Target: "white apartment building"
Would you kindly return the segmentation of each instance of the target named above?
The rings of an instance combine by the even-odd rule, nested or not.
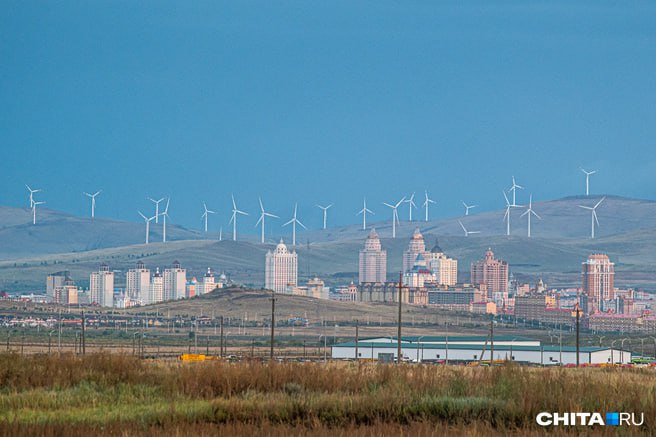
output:
[[[164,296],[164,300],[171,300],[182,299],[186,297],[186,270],[182,268],[178,261],[174,261],[172,267],[164,270]]]
[[[98,272],[92,272],[90,276],[90,293],[91,303],[95,303],[104,307],[113,307],[114,276],[114,272],[109,271],[109,265],[102,263]]]
[[[268,251],[265,258],[265,288],[280,293],[286,293],[289,286],[294,287],[297,285],[298,265],[298,259],[296,251],[289,252],[282,239],[273,252]]]
[[[164,301],[163,290],[164,292],[164,282],[163,277],[159,271],[159,268],[157,268],[151,279],[150,285],[150,289],[147,301],[144,301],[144,304],[152,304]]]
[[[458,262],[456,259],[452,259],[446,256],[440,247],[437,241],[436,241],[435,245],[428,254],[427,261],[427,266],[435,276],[437,283],[440,285],[452,286],[458,283]]]
[[[364,248],[360,251],[359,258],[359,283],[386,283],[387,252],[382,249],[381,242],[375,229],[372,229],[364,244]]]
[[[150,292],[150,270],[146,268],[142,261],[138,261],[135,269],[129,269],[126,275],[126,293],[129,298],[137,300],[147,300]]]

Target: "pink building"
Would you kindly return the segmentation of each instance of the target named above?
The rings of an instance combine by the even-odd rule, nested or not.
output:
[[[373,228],[365,242],[364,248],[360,251],[359,258],[359,284],[372,283],[386,283],[386,261],[387,263],[386,251],[382,249],[381,242],[375,230]]]

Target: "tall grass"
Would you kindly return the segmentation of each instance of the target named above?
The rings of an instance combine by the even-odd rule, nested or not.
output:
[[[132,357],[112,354],[45,356],[21,356],[13,354],[0,354],[0,433],[15,435],[30,433],[42,435],[82,434],[89,430],[111,435],[125,429],[145,435],[157,432],[185,434],[192,431],[227,434],[229,430],[269,429],[274,434],[327,433],[331,429],[356,435],[380,435],[401,428],[416,429],[418,435],[434,435],[431,430],[459,430],[470,435],[535,434],[543,430],[535,424],[535,415],[541,411],[626,411],[646,414],[645,426],[628,432],[655,433],[656,427],[649,419],[656,417],[656,382],[651,369],[542,369],[508,366],[482,368],[342,363],[317,364],[313,363],[163,363],[142,361]]]

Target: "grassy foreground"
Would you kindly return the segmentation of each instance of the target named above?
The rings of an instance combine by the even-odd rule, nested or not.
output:
[[[149,362],[114,354],[46,356],[22,356],[14,354],[0,354],[0,435],[217,435],[445,435],[544,435],[545,429],[535,425],[535,416],[539,411],[644,412],[646,424],[639,428],[622,427],[623,434],[656,434],[656,375],[651,369],[542,369],[508,366],[484,368],[338,363],[329,364],[299,363],[272,364],[207,362],[182,364]],[[578,427],[548,429],[555,435],[585,431]],[[596,427],[595,434],[615,434],[617,427]]]

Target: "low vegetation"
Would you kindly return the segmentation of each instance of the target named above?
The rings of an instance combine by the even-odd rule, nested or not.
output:
[[[526,368],[512,365],[488,368],[342,363],[235,363],[213,362],[189,363],[142,361],[132,357],[114,354],[43,356],[25,356],[4,353],[0,357],[0,434],[5,435],[158,435],[162,434],[225,435],[384,435],[443,435],[447,433],[473,435],[542,435],[545,431],[534,423],[539,411],[613,411],[644,412],[646,425],[625,432],[652,434],[656,432],[656,383],[652,369],[548,369]],[[610,432],[614,429],[598,428],[597,433]],[[562,427],[554,431],[565,433],[568,429]]]

